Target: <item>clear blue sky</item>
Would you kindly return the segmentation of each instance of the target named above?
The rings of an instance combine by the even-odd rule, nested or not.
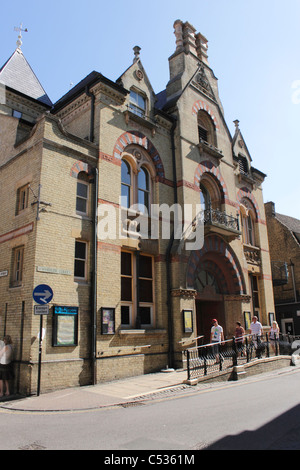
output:
[[[277,212],[300,219],[299,197],[300,149],[300,0],[191,0],[153,0],[149,2],[138,0],[53,0],[46,2],[39,0],[1,1],[0,28],[0,66],[4,63],[14,51],[17,37],[14,27],[21,23],[30,31],[23,34],[23,52],[53,102],[57,100],[70,89],[70,83],[76,84],[94,69],[115,81],[132,62],[133,56],[132,48],[138,44],[141,48],[141,59],[156,93],[164,89],[169,79],[168,58],[175,50],[175,37],[173,33],[173,24],[176,19],[188,21],[209,40],[209,63],[219,80],[219,89],[229,130],[234,134],[234,120],[238,119],[255,167],[268,175],[264,184],[264,200],[275,202]]]

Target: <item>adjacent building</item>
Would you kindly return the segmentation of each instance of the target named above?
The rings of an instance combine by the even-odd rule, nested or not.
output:
[[[170,77],[165,89],[158,94],[154,91],[141,61],[140,48],[135,46],[133,62],[115,82],[94,70],[53,105],[25,58],[20,45],[0,70],[3,96],[0,106],[0,333],[11,334],[15,348],[16,388],[26,393],[36,393],[39,383],[43,390],[88,384],[156,371],[167,367],[184,368],[184,349],[208,341],[212,318],[216,318],[224,328],[225,337],[232,338],[237,320],[249,328],[251,316],[255,313],[266,328],[274,314],[274,306],[270,259],[262,187],[266,175],[252,165],[251,157],[237,120],[233,137],[227,125],[218,91],[218,81],[208,61],[207,39],[189,23],[178,20],[174,24],[176,47],[169,60]],[[43,338],[41,354],[40,345],[40,331]]]
[[[274,290],[275,310],[280,329],[283,334],[300,335],[300,231],[300,220],[276,212],[275,203],[269,202],[265,204],[266,216],[268,231]]]

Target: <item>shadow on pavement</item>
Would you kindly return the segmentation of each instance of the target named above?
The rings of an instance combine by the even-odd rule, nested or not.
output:
[[[227,436],[206,447],[205,450],[300,450],[300,404],[255,431],[246,431],[240,434]]]

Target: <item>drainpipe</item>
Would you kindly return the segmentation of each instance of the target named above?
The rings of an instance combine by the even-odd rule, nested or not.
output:
[[[94,386],[97,382],[96,350],[97,319],[97,239],[98,217],[97,213],[98,201],[98,169],[94,167],[94,193],[93,234],[93,249],[92,262],[93,266],[92,271],[92,289],[91,322],[92,326],[91,337],[91,347],[92,369],[92,383]]]
[[[95,96],[91,91],[90,93],[89,87],[86,87],[86,95],[91,98],[91,106],[90,125],[90,139],[88,139],[92,142],[94,142],[94,131],[95,113]]]
[[[171,293],[171,252],[174,240],[174,235],[175,227],[173,227],[173,232],[169,241],[166,253],[166,260],[167,282],[167,296],[168,318],[168,335],[169,339],[168,362],[168,366],[173,369],[174,366],[174,346],[173,342],[174,338],[173,331],[173,313]],[[172,163],[173,173],[174,195],[174,202],[176,205],[178,201],[177,184],[176,160],[175,155],[175,141],[174,134],[177,122],[174,122],[171,129],[171,141]]]

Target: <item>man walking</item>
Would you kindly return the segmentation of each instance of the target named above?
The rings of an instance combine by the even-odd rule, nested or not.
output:
[[[256,350],[256,356],[259,360],[261,357],[261,352],[262,348],[261,337],[263,332],[263,328],[261,323],[258,321],[258,317],[257,316],[253,316],[252,322],[250,326],[250,332],[252,336],[252,340],[255,348]]]
[[[217,320],[213,319],[212,321],[213,325],[211,329],[210,341],[213,345],[213,352],[216,358],[216,362],[219,362],[219,350],[221,341],[224,342],[224,337],[223,330],[222,326],[219,325]]]

